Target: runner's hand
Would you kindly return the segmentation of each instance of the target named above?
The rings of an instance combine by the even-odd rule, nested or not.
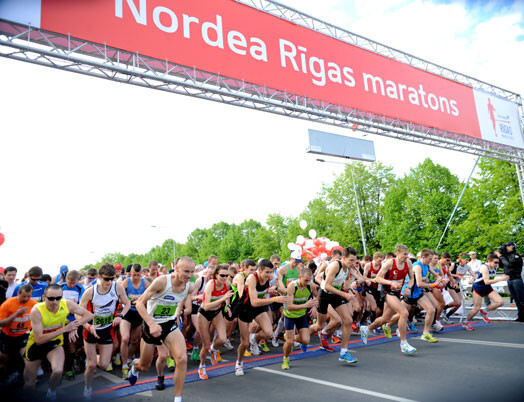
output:
[[[411,296],[411,292],[410,289],[406,287],[406,288],[403,293],[403,295],[407,297]]]
[[[509,280],[509,276],[505,274],[500,277],[500,281],[507,281]]]
[[[401,289],[402,285],[400,282],[392,282],[391,287],[391,289]]]
[[[79,326],[79,322],[76,320],[71,322],[64,327],[64,332],[76,331],[76,330]]]
[[[275,286],[270,287],[268,288],[268,292],[270,295],[274,295],[276,293],[277,287]]]
[[[152,337],[160,337],[162,330],[161,326],[158,324],[154,323],[149,327],[149,331]],[[178,317],[177,318],[178,320]]]
[[[231,289],[230,291],[227,292],[222,298],[223,302],[224,301],[232,297],[234,293]]]
[[[285,304],[293,300],[293,296],[278,296],[278,303]]]
[[[315,299],[311,299],[306,302],[304,306],[306,308],[312,308],[317,306],[318,304],[317,300]]]
[[[95,337],[95,338],[100,339],[100,338],[97,333],[96,330],[100,325],[91,325],[89,328],[89,333]]]
[[[352,301],[350,300],[354,297],[352,293],[344,293],[344,296],[343,297],[348,301]]]
[[[68,336],[70,344],[71,343],[77,342],[76,341],[78,337],[78,332],[76,331],[71,331]]]
[[[120,317],[115,317],[113,321],[113,325],[112,323],[113,327],[114,327],[118,326],[121,322],[122,318]]]
[[[18,309],[15,313],[15,317],[18,317],[24,314],[28,311],[28,308],[26,307],[22,307]]]

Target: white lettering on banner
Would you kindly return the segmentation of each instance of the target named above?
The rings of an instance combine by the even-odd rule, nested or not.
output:
[[[313,84],[322,88],[329,82],[353,88],[357,85],[354,75],[354,69],[348,66],[341,66],[334,62],[318,56],[309,54],[307,48],[284,38],[279,38],[280,67],[286,69],[292,69],[296,72],[309,75]],[[366,72],[362,72],[362,79],[363,89],[369,93],[403,102],[408,102],[416,106],[457,117],[460,115],[459,106],[456,100],[434,93],[428,93],[420,83],[417,88]],[[209,46],[221,49],[225,49],[223,16],[216,14],[214,21],[202,21],[197,17],[182,13],[182,34],[184,38],[191,40],[191,26],[200,25],[201,37],[204,43]],[[227,48],[236,54],[243,56],[249,55],[254,59],[259,61],[268,62],[268,55],[266,43],[260,38],[250,37],[235,29],[231,29],[226,34]],[[161,31],[172,34],[177,33],[179,25],[178,17],[173,10],[163,6],[156,6],[152,12],[152,19],[156,27]],[[147,25],[147,0],[125,0],[132,17],[136,23]],[[501,117],[497,123],[501,136],[512,137],[515,131],[509,123]],[[115,0],[115,17],[124,18],[124,0]]]

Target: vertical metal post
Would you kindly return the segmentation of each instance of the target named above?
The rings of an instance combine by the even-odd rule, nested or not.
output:
[[[464,186],[455,206],[452,212],[450,219],[449,219],[441,237],[437,246],[435,250],[437,251],[439,247],[452,220],[460,202],[463,195],[469,183],[471,178],[480,158],[480,156],[478,156],[476,160],[472,170]]]
[[[354,180],[352,164],[348,164],[350,168],[350,171],[352,180],[356,203],[359,221],[362,240],[364,252],[364,255],[367,255],[367,251],[365,238],[363,230],[362,220],[360,212],[358,197],[356,189],[356,185]]]

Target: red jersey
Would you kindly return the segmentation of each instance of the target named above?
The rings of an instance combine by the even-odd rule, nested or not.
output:
[[[402,269],[398,269],[396,262],[396,259],[393,259],[393,265],[391,269],[387,272],[385,279],[392,281],[399,282],[397,281],[402,281],[402,285],[404,284],[406,276],[409,274],[409,267],[406,260]],[[402,290],[400,289],[391,290],[390,286],[386,286],[387,289],[395,292],[399,292]]]
[[[225,295],[228,291],[227,285],[224,284],[223,288],[221,290],[217,290],[216,285],[216,280],[213,280],[213,289],[211,294],[211,298],[210,302],[212,302],[216,301]],[[204,291],[203,302],[204,303],[205,301],[205,293]],[[225,306],[223,304],[219,309]]]
[[[377,267],[374,266],[372,261],[371,263],[370,261],[370,269],[368,273],[368,278],[372,279],[376,278],[377,275],[381,268],[381,264]],[[372,288],[378,288],[378,284],[377,283],[373,283],[369,286]]]

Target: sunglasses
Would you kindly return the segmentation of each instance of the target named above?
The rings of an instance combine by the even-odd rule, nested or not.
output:
[[[229,276],[228,274],[220,274],[217,276],[223,277],[221,278],[225,278]]]
[[[96,279],[96,277],[87,277],[88,280],[92,280]]]
[[[111,281],[115,279],[115,277],[102,277],[103,280],[109,282],[107,281]]]
[[[46,295],[47,300],[52,301],[58,301],[62,299],[62,296],[51,297],[47,296]]]

